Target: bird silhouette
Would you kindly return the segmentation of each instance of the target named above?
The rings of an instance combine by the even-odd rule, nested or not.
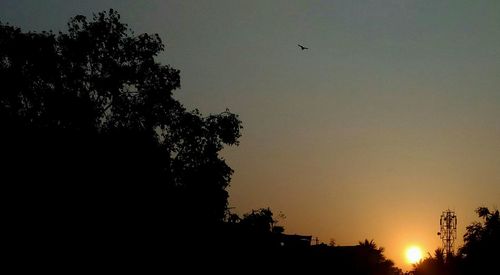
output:
[[[302,51],[303,50],[310,49],[307,47],[303,46],[299,44],[298,45]]]

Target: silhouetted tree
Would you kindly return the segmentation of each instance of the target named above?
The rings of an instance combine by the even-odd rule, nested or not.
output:
[[[374,241],[365,239],[364,241],[358,243],[359,248],[356,259],[357,263],[355,265],[356,274],[400,274],[401,270],[395,267],[393,262],[385,257],[383,253],[385,248],[381,247],[378,247]]]
[[[264,232],[272,232],[274,227],[277,222],[278,221],[273,218],[273,214],[270,208],[262,208],[255,210],[253,210],[249,213],[244,214],[242,219],[240,223],[244,226],[252,228],[257,231]]]
[[[458,251],[464,259],[464,270],[469,274],[493,274],[500,273],[500,268],[497,261],[500,259],[500,214],[498,210],[492,211],[485,207],[479,207],[476,211],[479,217],[483,219],[483,223],[477,222],[473,223],[466,228],[467,231],[464,236],[464,246]]]
[[[122,23],[117,11],[100,12],[90,21],[80,14],[68,22],[68,32],[55,34],[51,32],[26,33],[13,26],[0,24],[0,111],[2,164],[0,170],[4,179],[4,194],[9,197],[9,212],[16,231],[22,230],[32,241],[51,240],[52,245],[70,242],[72,247],[86,246],[90,243],[102,245],[131,247],[131,242],[152,243],[173,228],[179,228],[176,232],[181,232],[193,225],[205,226],[222,220],[227,206],[227,189],[233,171],[219,154],[225,145],[237,145],[241,127],[238,117],[227,110],[219,114],[203,116],[196,110],[188,112],[173,96],[173,91],[180,87],[179,71],[156,61],[155,57],[165,49],[158,35],[143,34],[135,35]],[[38,238],[41,231],[52,237]]]
[[[452,272],[454,269],[452,265],[455,263],[451,261],[451,256],[448,257],[449,260],[446,259],[444,251],[442,248],[437,248],[434,253],[434,256],[430,255],[418,263],[414,264],[414,269],[413,274],[418,275],[439,275],[456,274]]]

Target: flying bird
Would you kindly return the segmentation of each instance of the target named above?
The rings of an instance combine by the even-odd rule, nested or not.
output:
[[[310,49],[307,47],[303,46],[299,44],[298,45],[302,51],[303,50]]]

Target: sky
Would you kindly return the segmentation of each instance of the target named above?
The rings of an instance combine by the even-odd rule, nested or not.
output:
[[[244,127],[239,146],[225,149],[223,154],[229,165],[235,170],[229,190],[232,210],[240,214],[262,207],[270,207],[276,213],[283,212],[287,218],[279,220],[289,234],[313,235],[326,244],[333,238],[338,245],[353,245],[364,239],[373,239],[398,266],[405,268],[404,249],[411,245],[418,245],[431,254],[441,244],[437,234],[441,212],[449,208],[457,212],[459,244],[468,224],[477,219],[473,210],[480,206],[500,208],[500,0],[332,0],[326,1],[268,0],[239,1],[235,0],[92,1],[75,0],[1,0],[0,5],[0,20],[27,30],[44,30],[65,31],[68,19],[78,14],[87,15],[113,7],[135,33],[159,33],[167,49],[157,60],[181,70],[182,87],[175,95],[189,109],[198,108],[203,114],[218,113],[228,108],[239,115]],[[302,52],[297,44],[311,48]]]

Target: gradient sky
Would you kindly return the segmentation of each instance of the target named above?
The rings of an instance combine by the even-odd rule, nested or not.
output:
[[[123,20],[137,33],[159,33],[168,49],[158,60],[181,70],[182,88],[175,96],[189,108],[198,108],[205,114],[221,112],[227,108],[240,115],[244,126],[241,146],[224,150],[224,155],[235,172],[230,189],[230,202],[235,212],[243,213],[255,208],[271,206],[275,213],[282,211],[287,217],[281,221],[288,233],[312,235],[327,243],[333,237],[339,245],[352,245],[367,238],[386,248],[386,254],[404,269],[404,248],[415,243],[431,254],[440,244],[436,234],[439,229],[439,216],[447,207],[455,210],[458,216],[460,241],[467,225],[477,218],[473,210],[479,206],[500,207],[500,0],[393,0],[283,1],[189,0],[167,1],[1,0],[0,5],[0,20],[30,30],[65,30],[68,19],[77,14],[91,16],[92,12],[113,8],[120,12]],[[309,51],[300,51],[296,43],[310,47]]]

